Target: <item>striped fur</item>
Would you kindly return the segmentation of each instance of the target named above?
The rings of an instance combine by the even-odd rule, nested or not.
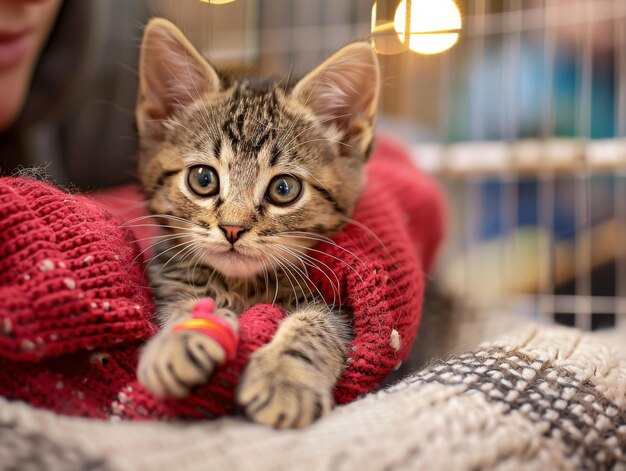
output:
[[[251,304],[266,302],[281,304],[289,314],[271,343],[253,355],[239,390],[239,404],[251,419],[278,427],[306,426],[332,408],[332,389],[342,370],[350,337],[349,317],[324,303],[305,273],[312,262],[306,253],[314,244],[340,230],[351,213],[363,183],[362,168],[371,147],[379,81],[378,63],[369,45],[362,43],[349,44],[293,86],[284,81],[261,85],[230,78],[211,67],[173,24],[156,18],[147,25],[142,45],[137,121],[140,138],[139,175],[152,212],[159,220],[163,234],[155,240],[156,256],[150,266],[151,281],[159,304],[158,317],[163,329],[142,351],[139,370],[140,381],[156,394],[164,396],[185,396],[193,386],[203,383],[224,360],[224,353],[214,341],[195,332],[172,333],[172,326],[189,316],[193,303],[203,295],[215,298],[219,313],[237,328],[237,317]],[[301,195],[291,204],[281,206],[271,203],[266,196],[271,178],[288,173],[302,183]],[[186,183],[191,166],[211,166],[219,177],[219,191],[211,197],[199,197]],[[241,238],[231,245],[218,226],[233,225],[247,229]]]

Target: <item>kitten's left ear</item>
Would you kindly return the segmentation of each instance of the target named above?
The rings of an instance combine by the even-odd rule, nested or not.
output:
[[[364,42],[356,42],[341,49],[298,82],[292,91],[292,97],[313,111],[316,116],[327,124],[334,124],[343,134],[343,139],[357,146],[361,152],[365,152],[371,141],[380,87],[380,71],[377,57],[369,44]]]
[[[146,26],[142,41],[139,68],[140,81],[139,94],[136,110],[137,123],[140,134],[155,120],[165,119],[173,114],[177,108],[188,105],[207,93],[219,91],[220,81],[216,72],[173,23],[160,18],[151,20]]]

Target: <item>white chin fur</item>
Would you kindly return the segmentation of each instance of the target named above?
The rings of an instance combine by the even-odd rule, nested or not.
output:
[[[263,265],[260,260],[250,257],[245,257],[238,255],[229,255],[225,254],[221,256],[216,256],[214,255],[207,257],[208,263],[225,276],[231,278],[239,278],[241,279],[252,278],[262,271]]]

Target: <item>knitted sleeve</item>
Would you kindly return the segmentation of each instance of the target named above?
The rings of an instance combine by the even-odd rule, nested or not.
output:
[[[15,361],[34,362],[82,349],[93,349],[145,338],[155,330],[149,321],[153,308],[136,252],[128,240],[128,235],[106,211],[89,199],[68,194],[42,182],[23,178],[0,178],[0,357]]]
[[[0,394],[66,414],[99,417],[117,416],[132,419],[212,416],[232,412],[235,387],[252,351],[270,341],[284,314],[280,307],[265,305],[252,306],[240,317],[240,347],[235,359],[219,371],[208,384],[184,400],[158,400],[136,382],[137,351],[156,329],[151,322],[153,307],[137,248],[128,239],[133,237],[99,205],[85,197],[70,195],[43,182],[3,177],[0,181]],[[377,388],[383,378],[407,356],[419,326],[425,271],[430,265],[443,232],[443,208],[441,195],[432,181],[413,167],[403,149],[386,140],[379,143],[367,171],[368,180],[349,224],[328,243],[320,244],[310,254],[320,261],[321,270],[311,270],[310,274],[327,301],[339,303],[353,313],[355,337],[350,350],[347,367],[335,391],[335,399],[342,404]]]

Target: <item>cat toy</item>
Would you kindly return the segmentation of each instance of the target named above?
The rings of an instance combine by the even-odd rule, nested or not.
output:
[[[196,303],[192,309],[192,318],[179,323],[173,328],[173,332],[192,330],[211,338],[221,346],[225,353],[225,363],[231,361],[236,355],[238,343],[238,336],[230,324],[223,318],[215,314],[216,304],[214,300],[210,298],[203,298]]]

